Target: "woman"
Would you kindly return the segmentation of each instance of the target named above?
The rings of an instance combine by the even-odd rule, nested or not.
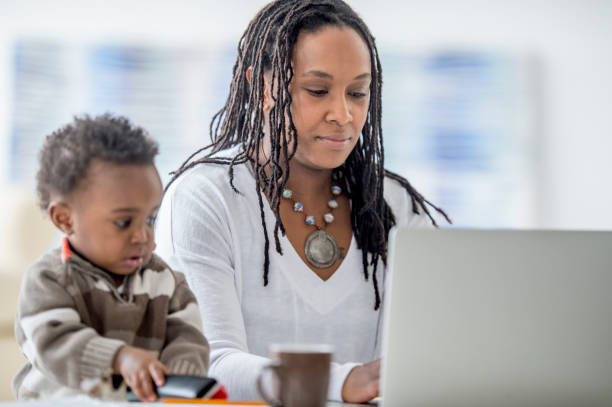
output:
[[[272,343],[329,343],[335,346],[329,398],[360,403],[378,395],[381,300],[389,230],[394,226],[436,226],[427,205],[446,215],[428,202],[403,178],[384,170],[381,124],[381,69],[374,40],[364,22],[341,0],[314,1],[282,0],[270,3],[255,16],[241,38],[228,100],[211,122],[212,145],[194,153],[176,173],[167,190],[158,219],[158,250],[176,269],[184,272],[198,299],[203,317],[204,331],[211,345],[211,374],[226,385],[232,398],[248,399],[259,398],[254,384],[261,367],[268,363],[268,346]],[[200,159],[193,158],[208,149]]]

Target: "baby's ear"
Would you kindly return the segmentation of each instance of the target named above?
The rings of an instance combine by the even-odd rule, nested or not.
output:
[[[60,201],[53,201],[49,204],[48,211],[49,217],[56,227],[69,236],[73,233],[72,221],[72,211],[70,207],[66,202]]]

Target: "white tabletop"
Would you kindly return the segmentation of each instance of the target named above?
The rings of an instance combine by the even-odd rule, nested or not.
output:
[[[158,403],[137,403],[123,402],[103,401],[92,399],[86,399],[80,398],[78,399],[54,400],[23,401],[0,402],[0,407],[56,407],[60,406],[65,407],[136,407],[158,407],[161,405],[171,407],[185,407],[190,405],[195,406],[199,404],[180,404]],[[252,405],[242,404],[211,404],[207,403],[199,405],[214,407],[226,407],[230,406],[239,407],[252,407]],[[328,402],[327,407],[357,407],[362,405],[334,402]]]

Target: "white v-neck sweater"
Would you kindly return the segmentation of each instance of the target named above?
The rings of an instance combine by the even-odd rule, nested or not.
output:
[[[234,175],[234,184],[240,193],[233,192],[229,182],[228,165],[201,164],[184,174],[170,187],[165,196],[156,223],[157,252],[174,269],[184,273],[198,301],[203,321],[203,330],[211,349],[210,375],[225,385],[231,399],[260,399],[255,383],[261,368],[269,363],[268,348],[272,343],[325,343],[334,346],[329,398],[340,401],[343,382],[353,366],[379,358],[382,312],[374,310],[375,295],[371,279],[364,280],[361,253],[353,238],[345,259],[333,275],[326,281],[321,280],[301,259],[286,237],[280,237],[283,255],[276,253],[273,235],[274,215],[264,198],[264,212],[270,243],[269,285],[263,285],[264,236],[253,172],[246,164],[236,165]],[[414,215],[408,193],[396,182],[386,178],[384,194],[395,215],[398,226],[432,227],[426,215]],[[385,292],[383,267],[380,263],[377,273],[381,295]]]

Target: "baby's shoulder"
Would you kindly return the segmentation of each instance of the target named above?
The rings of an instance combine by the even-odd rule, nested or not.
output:
[[[157,284],[176,286],[184,281],[184,275],[180,272],[173,270],[160,256],[153,252],[150,259],[147,263],[141,270],[141,274],[149,274],[148,278],[156,280]]]
[[[168,265],[160,256],[153,252],[150,259],[147,263],[143,268],[144,269],[148,269],[154,272],[163,272],[167,270],[172,273],[172,270]]]
[[[26,271],[25,278],[28,279],[54,279],[61,283],[64,282],[66,274],[66,263],[62,259],[62,249],[58,247],[45,253],[34,262]]]

